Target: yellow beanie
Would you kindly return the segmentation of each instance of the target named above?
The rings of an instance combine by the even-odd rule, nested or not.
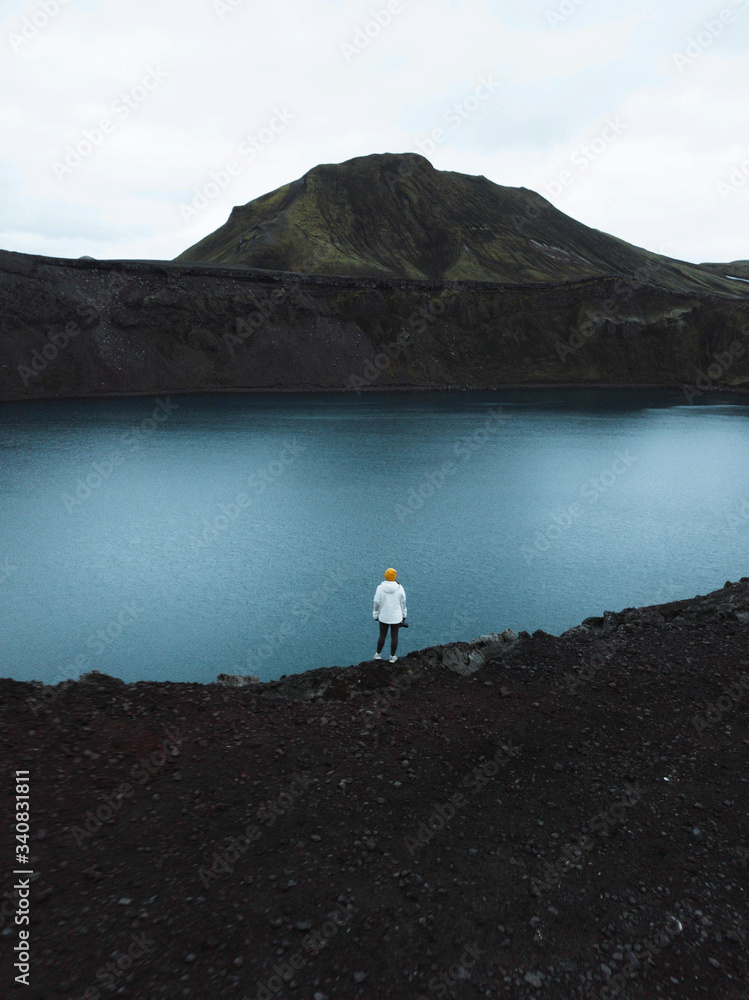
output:
[[[384,575],[386,580],[390,581],[394,581],[397,575],[395,570],[391,568],[386,570]]]

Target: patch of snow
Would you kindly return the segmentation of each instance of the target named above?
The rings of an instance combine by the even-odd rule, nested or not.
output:
[[[585,257],[573,251],[570,251],[555,245],[544,244],[538,241],[531,239],[530,242],[547,251],[549,256],[557,257],[561,254],[566,258],[570,258],[574,257],[583,262],[588,263]]]

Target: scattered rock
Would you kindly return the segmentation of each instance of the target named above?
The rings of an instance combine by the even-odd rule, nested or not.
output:
[[[322,668],[245,690],[230,684],[126,684],[93,672],[69,687],[52,714],[40,714],[30,739],[25,698],[39,696],[41,686],[0,679],[0,765],[37,768],[35,820],[49,835],[31,839],[34,864],[45,880],[37,885],[40,957],[34,970],[40,995],[53,995],[61,977],[76,976],[67,992],[78,996],[105,961],[96,929],[124,949],[131,933],[151,933],[160,941],[159,962],[134,963],[128,987],[137,996],[181,995],[183,973],[195,984],[211,982],[218,967],[230,972],[212,995],[256,988],[302,947],[302,935],[333,928],[332,907],[352,904],[354,914],[295,976],[298,999],[360,995],[353,970],[367,969],[368,994],[410,1000],[425,986],[404,976],[418,954],[428,979],[441,973],[471,979],[477,997],[504,983],[507,994],[546,988],[550,996],[599,994],[605,975],[648,966],[647,940],[665,948],[674,940],[665,915],[676,914],[685,927],[661,981],[677,980],[682,1000],[716,995],[715,977],[747,980],[743,910],[737,904],[748,859],[741,804],[747,800],[739,754],[741,705],[708,712],[747,664],[748,628],[724,612],[749,605],[749,580],[704,597],[664,606],[641,627],[624,612],[560,637],[524,634],[480,669],[495,680],[500,697],[443,665],[441,647],[417,651],[396,664],[368,662],[347,668]],[[166,768],[154,771],[142,789],[132,781],[131,766],[154,753],[166,721],[181,733],[179,789]],[[135,791],[105,824],[61,860],[59,848],[111,792],[130,778]],[[488,942],[507,973],[493,981],[477,966],[460,965],[462,950],[473,942]],[[409,675],[386,715],[374,714],[378,695],[405,677]],[[599,652],[605,635],[608,660],[587,680],[575,669]],[[489,650],[496,634],[452,646],[469,657]],[[610,821],[600,822],[636,780],[642,792]],[[258,843],[240,844],[249,821],[258,823]],[[367,709],[374,723],[365,740],[360,734]],[[493,754],[513,746],[492,775]],[[453,810],[449,798],[460,790],[465,802]],[[725,957],[705,962],[705,945]],[[640,975],[637,987],[645,997],[651,984]],[[470,775],[482,776],[470,791],[462,782]],[[56,963],[44,964],[47,946]]]

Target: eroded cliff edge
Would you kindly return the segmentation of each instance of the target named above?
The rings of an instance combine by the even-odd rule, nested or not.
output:
[[[150,261],[67,260],[0,251],[0,396],[2,400],[211,391],[493,388],[544,385],[688,386],[696,397],[706,388],[745,390],[749,387],[749,293],[742,288],[684,291],[664,288],[644,269],[640,273],[556,283],[439,282],[294,274],[246,268]]]

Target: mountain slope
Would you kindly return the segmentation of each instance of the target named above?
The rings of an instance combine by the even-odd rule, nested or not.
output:
[[[560,282],[607,276],[639,277],[651,284],[679,292],[710,291],[735,292],[735,284],[716,271],[648,252],[573,220],[530,189],[499,186],[484,177],[437,170],[420,154],[376,154],[316,167],[299,179],[232,211],[226,224],[175,258],[180,262],[199,262],[317,274],[444,281],[459,280],[507,283]]]
[[[532,191],[498,186],[483,178],[436,170],[421,156],[383,154],[315,168],[304,177],[233,211],[227,224],[172,262],[69,260],[0,252],[0,399],[204,391],[284,391],[358,389],[492,389],[511,386],[587,385],[679,387],[691,403],[711,389],[749,391],[749,274],[746,263],[692,265],[650,253],[572,220]]]
[[[744,260],[727,263],[703,263],[698,266],[712,273],[738,281],[749,281],[749,261]]]

